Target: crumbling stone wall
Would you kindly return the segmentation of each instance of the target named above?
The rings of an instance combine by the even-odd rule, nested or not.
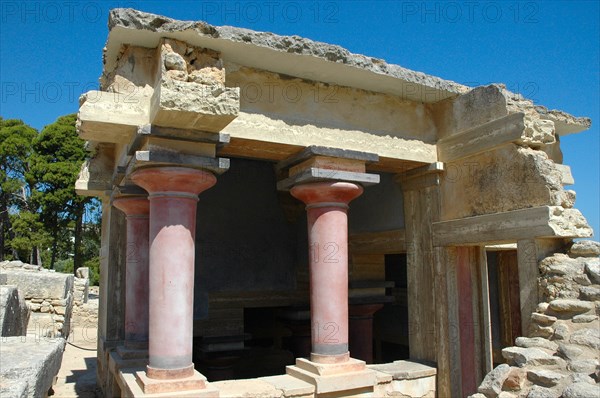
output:
[[[516,338],[515,346],[503,349],[502,353],[507,363],[498,366],[486,376],[473,398],[548,397],[583,398],[600,396],[600,242],[583,241],[572,244],[566,254],[556,253],[540,261],[539,266],[540,273],[539,282],[540,296],[543,301],[531,316],[531,326],[529,336]]]
[[[68,337],[71,327],[70,322],[74,306],[81,307],[87,302],[87,293],[89,286],[89,279],[81,272],[82,278],[76,278],[72,275],[54,272],[35,265],[26,264],[19,261],[7,261],[0,264],[0,270],[3,276],[3,284],[16,286],[22,295],[28,308],[31,312],[31,318],[29,322],[29,328],[39,337]]]

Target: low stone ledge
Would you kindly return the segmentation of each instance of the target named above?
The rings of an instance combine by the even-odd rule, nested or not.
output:
[[[419,397],[420,398],[436,397],[436,382],[437,368],[421,363],[404,360],[400,360],[392,363],[372,365],[368,365],[368,368],[384,374],[389,374],[392,378],[390,383],[382,380],[376,391],[385,396]]]
[[[432,376],[436,376],[437,370],[435,367],[420,363],[404,360],[399,360],[392,363],[372,365],[367,365],[368,368],[392,375],[394,380],[410,380]]]
[[[311,397],[314,395],[315,387],[311,384],[298,379],[289,375],[279,375],[264,377],[258,379],[270,384],[283,393],[283,397]]]
[[[437,371],[435,367],[409,361],[396,361],[389,364],[367,365],[369,370],[362,372],[350,372],[334,375],[335,383],[328,379],[329,391],[337,396],[342,392],[346,393],[350,391],[354,394],[369,394],[373,396],[390,397],[396,396],[422,398],[435,397]],[[177,396],[191,396],[239,398],[246,397],[275,398],[305,398],[314,397],[317,389],[313,384],[292,375],[286,374],[251,379],[218,381],[210,383],[209,388],[202,390],[177,392]],[[136,368],[128,369],[124,368],[117,371],[119,382],[125,397],[152,396],[156,395],[144,395],[135,379],[135,371],[143,368]],[[352,378],[361,373],[375,373],[373,384],[365,387],[355,388],[356,381]]]
[[[0,397],[45,397],[53,384],[60,368],[66,341],[62,338],[37,340],[20,336],[18,337],[3,337],[0,346],[0,377],[3,381],[0,385]]]

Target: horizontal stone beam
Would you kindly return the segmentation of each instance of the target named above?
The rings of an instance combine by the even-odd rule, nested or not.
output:
[[[396,182],[399,183],[404,191],[421,189],[426,187],[440,184],[440,176],[444,170],[444,164],[441,162],[436,162],[411,169],[399,174],[395,178]]]
[[[140,129],[139,134],[145,134],[161,138],[165,138],[188,141],[214,144],[218,146],[228,144],[230,141],[230,137],[228,134],[211,132],[196,130],[172,128],[168,127],[154,126],[147,125]]]
[[[354,129],[346,129],[302,123],[293,123],[280,120],[266,114],[250,113],[240,111],[239,116],[221,131],[231,136],[231,142],[220,153],[224,156],[240,156],[267,160],[280,161],[295,154],[304,148],[312,146],[333,147],[344,150],[371,153],[379,156],[379,162],[367,163],[367,167],[374,168],[384,161],[388,166],[386,171],[394,172],[393,168],[405,170],[412,167],[412,163],[419,164],[437,162],[437,156],[436,145],[418,140],[384,135],[379,132]],[[394,159],[402,162],[394,164]]]
[[[293,176],[280,181],[277,184],[277,190],[288,190],[295,185],[305,183],[321,181],[343,181],[357,183],[364,186],[378,184],[380,180],[380,176],[377,174],[361,173],[328,169],[310,168]]]
[[[588,237],[592,236],[592,230],[581,213],[575,209],[565,209],[559,206],[544,206],[533,208],[512,211],[433,223],[434,241],[434,246],[475,245],[509,242],[514,242],[521,239],[546,238],[569,238]]]
[[[296,154],[278,163],[276,166],[277,171],[288,168],[304,161],[314,156],[321,156],[335,158],[355,160],[366,162],[375,162],[379,160],[379,156],[373,153],[358,151],[312,145],[308,147]]]
[[[230,165],[230,160],[227,158],[213,158],[187,154],[183,154],[169,151],[151,150],[146,151],[138,151],[135,153],[134,166],[181,166],[205,169],[213,172],[217,174],[221,174],[228,170]]]
[[[496,147],[520,140],[523,134],[525,127],[524,114],[520,113],[516,113],[500,118],[458,134],[439,140],[437,144],[439,161],[448,162],[490,150]]]
[[[368,254],[372,253],[385,254],[399,253],[406,252],[405,231],[404,229],[399,229],[395,230],[351,234],[349,237],[349,251],[353,254]]]
[[[150,98],[109,92],[95,91],[90,91],[83,95],[78,115],[78,132],[81,139],[109,143],[127,143],[135,133],[140,125],[149,124],[149,116]]]

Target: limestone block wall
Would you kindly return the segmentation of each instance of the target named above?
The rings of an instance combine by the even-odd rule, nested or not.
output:
[[[532,315],[529,336],[516,338],[515,346],[503,349],[502,354],[506,362],[498,366],[487,375],[472,398],[519,397],[563,397],[567,398],[600,396],[600,242],[582,241],[573,244],[566,253],[555,253],[539,262],[539,285],[541,301]]]
[[[87,292],[89,285],[89,278],[76,278],[72,275],[54,272],[35,265],[26,264],[19,261],[0,262],[0,271],[3,276],[3,283],[17,287],[31,313],[28,327],[39,337],[69,337],[71,317],[74,306],[82,306],[87,300]]]

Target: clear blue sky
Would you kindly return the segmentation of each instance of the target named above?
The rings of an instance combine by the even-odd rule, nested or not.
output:
[[[5,118],[19,118],[39,129],[61,115],[78,111],[78,94],[97,87],[102,67],[102,49],[106,41],[108,9],[115,7],[131,7],[184,20],[204,20],[215,25],[230,25],[287,35],[297,35],[342,46],[353,52],[384,59],[389,62],[473,86],[499,82],[549,108],[592,118],[592,128],[586,132],[562,138],[564,163],[571,166],[576,181],[577,207],[585,214],[599,237],[599,160],[600,88],[599,27],[600,13],[598,1],[474,1],[462,2],[380,1],[181,1],[0,1],[0,77],[1,85],[0,114]]]

